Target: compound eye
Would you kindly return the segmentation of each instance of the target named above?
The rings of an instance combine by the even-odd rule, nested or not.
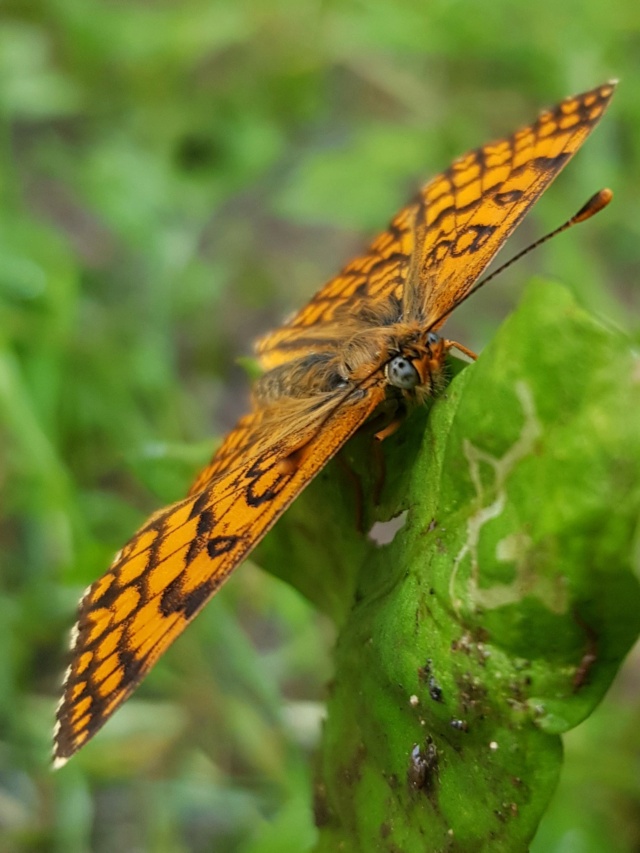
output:
[[[403,356],[396,356],[387,363],[386,372],[387,379],[390,384],[403,389],[412,389],[420,383],[420,378],[418,372],[411,362]]]
[[[429,345],[433,345],[437,344],[440,340],[440,336],[435,333],[436,332],[429,332],[427,335],[427,342]]]

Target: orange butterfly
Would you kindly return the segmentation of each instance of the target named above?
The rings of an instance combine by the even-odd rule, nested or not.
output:
[[[58,767],[90,739],[133,690],[157,660],[323,466],[375,412],[380,419],[379,439],[391,433],[410,409],[445,384],[445,358],[452,345],[472,353],[437,334],[447,315],[470,294],[480,275],[524,215],[586,139],[603,114],[615,88],[612,83],[563,101],[511,136],[468,153],[430,182],[373,242],[365,254],[351,262],[284,326],[258,341],[257,354],[265,372],[254,386],[252,409],[230,433],[183,500],[154,514],[117,555],[107,573],[91,585],[81,601],[55,734],[55,763]],[[591,203],[573,219],[587,218],[594,210]],[[603,206],[611,195],[604,191],[596,205]]]

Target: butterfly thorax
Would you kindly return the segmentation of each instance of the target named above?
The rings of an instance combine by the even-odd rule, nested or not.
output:
[[[254,405],[260,407],[271,405],[285,398],[309,398],[354,392],[363,384],[377,377],[378,384],[387,387],[389,396],[404,398],[407,402],[420,403],[444,385],[444,372],[447,343],[435,333],[426,331],[416,323],[399,322],[387,327],[367,327],[350,330],[328,351],[309,352],[304,356],[282,364],[265,373],[254,385],[253,393]]]

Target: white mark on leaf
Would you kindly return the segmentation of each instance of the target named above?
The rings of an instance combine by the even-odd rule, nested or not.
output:
[[[490,609],[519,601],[528,594],[537,595],[552,612],[563,612],[566,607],[566,590],[557,584],[557,579],[538,577],[527,562],[526,555],[532,542],[525,530],[517,530],[508,534],[496,544],[496,561],[515,563],[517,575],[511,583],[495,584],[490,587],[481,586],[478,551],[482,529],[488,522],[501,516],[507,504],[506,484],[509,476],[520,461],[533,453],[542,432],[531,391],[525,382],[519,381],[514,388],[523,410],[524,422],[519,437],[502,457],[495,457],[465,439],[463,449],[469,464],[470,476],[476,492],[476,509],[468,519],[466,540],[455,559],[449,586],[451,599],[456,612],[460,611],[464,601],[456,594],[457,577],[464,560],[470,560],[471,570],[466,591],[469,599],[478,607]],[[483,482],[482,467],[491,469],[493,476],[489,496]]]

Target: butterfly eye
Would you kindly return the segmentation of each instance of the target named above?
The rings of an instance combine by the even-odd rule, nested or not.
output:
[[[411,389],[420,383],[420,378],[418,372],[411,362],[403,356],[395,356],[386,364],[386,378],[390,384],[403,389]]]
[[[430,345],[434,345],[438,343],[441,337],[434,332],[429,332],[427,335],[427,343]]]

